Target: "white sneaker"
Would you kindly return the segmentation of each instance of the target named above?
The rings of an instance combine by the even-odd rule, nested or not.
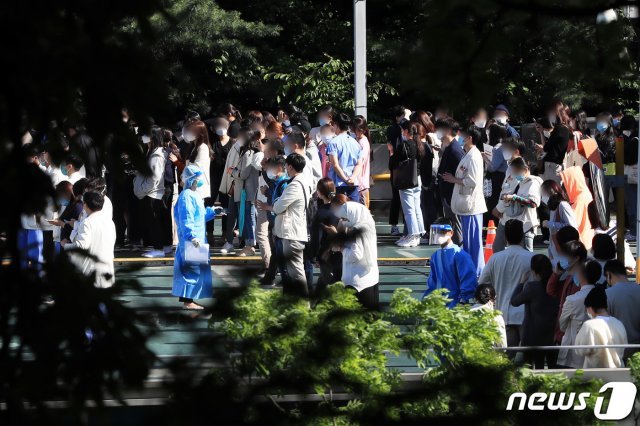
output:
[[[629,242],[635,242],[636,240],[636,235],[631,233],[632,232],[627,232],[625,235],[625,239]]]
[[[167,256],[171,256],[173,253],[173,247],[171,246],[165,246],[163,249],[164,255]]]
[[[390,235],[395,236],[401,235],[401,233],[398,226],[397,225],[395,226],[391,226],[391,228]]]
[[[221,249],[221,252],[224,254],[228,254],[228,253],[233,251],[234,248],[233,244],[229,243],[230,242],[225,242],[225,243]]]
[[[165,256],[165,252],[162,250],[151,250],[142,254],[142,257],[149,258],[160,258]]]
[[[254,256],[256,252],[254,248],[250,246],[247,246],[241,250],[237,255],[241,257],[252,256]]]
[[[408,237],[405,241],[397,245],[401,246],[399,247],[407,248],[414,247],[418,246],[420,242],[420,238],[419,235],[413,235]]]
[[[410,236],[406,235],[404,236],[403,236],[398,240],[394,243],[397,245],[399,245],[405,242],[409,237]]]

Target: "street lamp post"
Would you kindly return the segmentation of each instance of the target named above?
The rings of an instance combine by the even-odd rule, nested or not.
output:
[[[354,78],[355,114],[367,117],[366,63],[366,0],[354,0]]]

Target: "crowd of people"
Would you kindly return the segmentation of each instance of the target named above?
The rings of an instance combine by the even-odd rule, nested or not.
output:
[[[340,281],[353,288],[359,301],[370,310],[378,307],[377,233],[370,206],[372,146],[366,117],[352,117],[327,105],[316,112],[317,125],[313,127],[307,114],[292,104],[277,112],[249,111],[244,115],[231,104],[223,104],[209,120],[192,111],[172,129],[154,124],[144,129],[123,109],[123,123],[144,153],[148,171],[136,170],[123,155],[124,169],[113,166],[81,126],[70,126],[59,135],[67,154],[62,166],[51,162],[50,142],[33,131],[24,143],[25,157],[49,176],[58,195],[44,215],[24,215],[20,235],[24,266],[37,266],[60,250],[70,250],[85,274],[96,272],[96,284],[104,288],[114,282],[113,255],[116,245],[140,251],[148,259],[175,255],[173,293],[187,309],[203,309],[195,300],[212,297],[211,270],[207,261],[194,261],[190,253],[214,243],[215,217],[220,217],[222,254],[254,256],[258,246],[264,269],[261,285],[272,286],[279,273],[284,293],[305,298],[319,298],[328,284]],[[495,308],[500,311],[505,346],[573,345],[591,342],[640,343],[640,311],[632,308],[640,287],[626,283],[626,272],[636,267],[631,253],[618,260],[610,226],[608,165],[615,161],[616,137],[624,138],[626,212],[615,212],[628,218],[627,240],[635,241],[638,133],[635,117],[604,113],[597,115],[594,130],[588,127],[587,114],[556,101],[535,121],[532,135],[525,141],[511,124],[508,107],[499,104],[490,114],[481,108],[462,125],[443,107],[433,113],[396,106],[386,133],[392,194],[388,220],[399,247],[410,248],[425,244],[441,245],[431,258],[426,293],[442,288],[449,290],[450,306],[477,302],[476,308]],[[614,349],[525,352],[534,366],[621,366],[629,353]],[[497,224],[493,255],[485,265],[483,230],[491,220]],[[540,238],[548,245],[547,255],[533,255],[534,239]],[[94,258],[78,256],[73,249],[87,250]],[[320,270],[314,281],[313,266]],[[403,231],[398,225],[403,214]]]

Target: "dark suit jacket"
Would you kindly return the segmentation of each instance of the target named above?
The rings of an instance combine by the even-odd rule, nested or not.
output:
[[[515,289],[511,299],[511,305],[516,306],[525,305],[525,313],[522,330],[521,345],[528,346],[554,345],[554,334],[559,306],[559,300],[547,294],[546,289],[546,284],[538,281],[524,283],[520,283]]]

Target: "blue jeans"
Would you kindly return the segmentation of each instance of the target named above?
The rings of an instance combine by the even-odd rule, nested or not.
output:
[[[360,202],[360,199],[359,188],[356,184],[356,186],[351,186],[343,185],[345,186],[340,186],[336,188],[336,193],[339,194],[343,194],[347,196],[350,200],[356,202]]]
[[[248,201],[245,203],[244,226],[242,236],[245,240],[245,244],[249,246],[255,246],[255,234],[257,223],[257,211],[255,205]]]
[[[425,233],[424,223],[421,205],[421,186],[419,182],[417,187],[413,188],[400,190],[400,200],[406,224],[408,235],[421,235]]]

